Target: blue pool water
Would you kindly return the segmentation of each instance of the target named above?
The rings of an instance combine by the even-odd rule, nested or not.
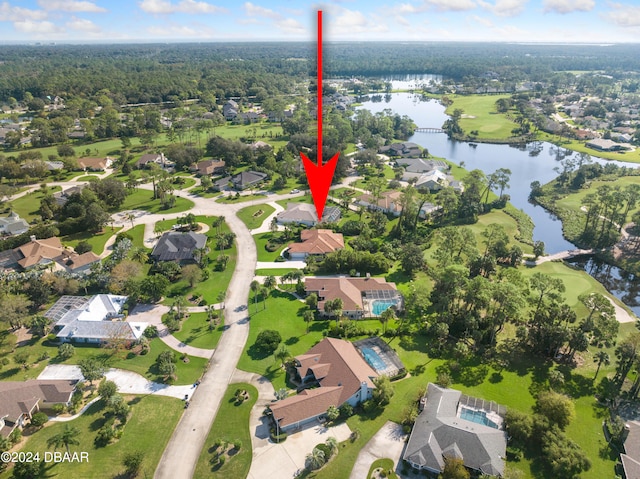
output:
[[[397,300],[374,300],[372,303],[372,311],[374,315],[379,315],[390,307],[397,305]]]
[[[499,429],[498,425],[494,422],[487,418],[486,412],[469,409],[462,407],[460,415],[461,418],[475,423],[480,424],[494,428]]]
[[[365,359],[369,364],[371,366],[377,371],[381,371],[386,369],[386,365],[377,353],[376,351],[370,348],[362,348],[361,351]]]

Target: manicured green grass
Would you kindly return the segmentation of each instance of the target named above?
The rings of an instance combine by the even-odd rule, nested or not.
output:
[[[281,268],[283,269],[275,268],[265,268],[263,269],[258,269],[254,272],[256,276],[282,276],[289,272],[296,270],[295,268]]]
[[[368,474],[367,479],[371,479],[373,473],[377,468],[381,468],[387,473],[386,477],[390,479],[397,479],[397,475],[395,474],[394,469],[395,469],[393,460],[387,458],[383,458],[377,460],[373,462],[369,470]]]
[[[40,203],[44,196],[43,192],[39,189],[35,191],[13,200],[9,202],[12,210],[28,222],[40,217],[39,213]],[[47,192],[51,193],[62,190],[59,186],[54,187],[47,187]]]
[[[196,184],[196,180],[190,177],[183,179],[184,183],[182,184],[175,184],[176,188],[181,190],[185,190]]]
[[[145,225],[141,224],[135,226],[125,232],[132,237],[132,242],[134,247],[144,247],[144,233]]]
[[[186,281],[180,280],[172,284],[165,300],[165,304],[171,304],[176,296],[182,296],[189,294],[201,295],[205,301],[209,304],[217,303],[217,297],[219,293],[226,290],[229,284],[235,268],[237,253],[235,240],[232,247],[223,251],[224,254],[229,256],[229,260],[226,269],[222,272],[214,270],[217,256],[220,255],[220,251],[216,249],[216,242],[215,238],[217,231],[212,225],[212,218],[204,216],[197,216],[196,221],[200,223],[205,223],[210,227],[206,234],[208,237],[207,245],[211,250],[208,255],[210,265],[207,267],[209,274],[208,279],[196,284],[192,290]],[[170,230],[172,225],[177,224],[177,219],[157,222],[156,227],[160,227],[164,231]],[[221,232],[231,232],[225,222],[222,226]]]
[[[235,194],[230,194],[226,193],[216,199],[217,202],[225,204],[241,203],[261,199],[265,199],[264,195],[253,194],[243,195],[236,197]]]
[[[478,131],[477,138],[487,140],[492,139],[507,140],[514,135],[510,132],[519,126],[514,121],[510,120],[505,114],[497,113],[495,106],[495,102],[501,98],[509,98],[511,95],[466,95],[462,96],[454,95],[447,96],[454,102],[445,110],[447,114],[451,115],[455,109],[462,109],[464,113],[459,122],[460,127],[464,130],[465,134],[469,135],[471,131]]]
[[[287,247],[289,243],[285,243],[279,248],[275,252],[270,252],[266,250],[266,246],[270,238],[272,238],[274,234],[270,232],[265,233],[261,233],[253,236],[254,240],[256,244],[257,254],[257,261],[275,261],[279,257],[282,250]],[[276,233],[277,236],[279,233]]]
[[[209,322],[207,318],[207,313],[190,313],[189,318],[183,321],[181,329],[173,334],[178,340],[190,346],[205,349],[215,349],[225,327],[221,324],[212,330],[209,329]]]
[[[223,398],[215,420],[212,425],[197,463],[194,477],[201,478],[207,477],[216,478],[246,478],[249,472],[252,458],[251,435],[254,432],[249,430],[249,419],[251,410],[258,397],[258,391],[254,386],[245,383],[230,384]],[[218,439],[232,443],[237,440],[241,441],[240,451],[227,458],[226,462],[221,467],[210,463],[215,453],[213,444]],[[237,389],[246,390],[249,395],[249,399],[240,404],[236,403],[234,396]]]
[[[163,214],[176,213],[187,211],[194,207],[194,203],[184,198],[176,197],[174,207],[168,209],[164,209],[159,199],[153,200],[153,194],[150,190],[138,189],[127,196],[120,210],[134,210],[138,209],[147,211],[151,213]]]
[[[93,246],[92,251],[99,256],[104,250],[105,245],[109,238],[117,234],[122,227],[115,228],[107,227],[100,233],[95,234],[84,231],[61,237],[61,242],[65,245],[75,248],[80,241],[85,241]]]
[[[241,209],[237,214],[238,218],[243,221],[249,230],[255,229],[261,226],[264,220],[275,211],[275,208],[267,204],[249,206]]]
[[[504,227],[505,231],[510,238],[512,244],[516,243],[522,248],[525,253],[532,253],[532,246],[520,242],[515,240],[515,237],[518,231],[518,226],[516,220],[512,217],[508,215],[503,211],[499,210],[494,210],[489,213],[485,214],[479,216],[478,222],[472,225],[467,225],[474,233],[476,237],[477,247],[479,251],[483,252],[485,249],[484,238],[481,233],[491,224],[498,224]]]
[[[307,326],[302,317],[303,311],[307,308],[304,303],[295,299],[292,295],[275,289],[266,302],[266,309],[264,309],[262,301],[257,302],[257,311],[251,294],[248,309],[250,316],[250,333],[243,353],[238,363],[238,368],[243,370],[257,373],[265,376],[272,382],[276,390],[285,387],[285,373],[281,366],[280,361],[276,361],[271,354],[267,355],[255,349],[254,344],[258,334],[261,330],[272,329],[279,331],[282,337],[282,343],[287,347],[292,357],[305,352],[323,337],[321,332],[328,326],[328,321],[313,321],[310,326],[310,333],[306,333]]]
[[[65,462],[47,464],[47,478],[98,478],[111,479],[124,472],[125,468],[121,463],[126,454],[135,451],[143,451],[144,457],[140,477],[152,477],[168,441],[183,412],[183,404],[179,399],[150,395],[136,397],[128,396],[131,412],[122,436],[118,441],[105,447],[97,447],[93,444],[98,431],[104,422],[104,401],[99,401],[94,404],[80,417],[70,422],[49,423],[46,427],[30,436],[22,450],[36,452],[43,458],[45,451],[54,451],[46,445],[49,438],[62,432],[67,424],[78,429],[79,434],[76,438],[80,444],[70,446],[71,452],[87,452],[90,460],[83,462]],[[11,473],[5,472],[0,477],[8,478]]]
[[[640,149],[638,148],[634,151],[621,151],[613,152],[601,151],[586,147],[584,141],[573,140],[567,141],[563,141],[562,146],[574,151],[587,153],[591,155],[610,160],[627,162],[640,163]],[[551,137],[550,140],[557,141],[557,137]]]
[[[11,362],[0,370],[0,380],[20,381],[28,379],[35,379],[48,364],[76,364],[81,360],[88,357],[97,357],[109,367],[124,369],[138,373],[149,380],[158,382],[162,380],[155,364],[157,358],[161,352],[172,350],[157,337],[150,341],[151,350],[148,354],[135,356],[130,359],[126,358],[126,351],[116,358],[110,351],[95,346],[75,344],[75,356],[61,362],[58,355],[58,346],[50,343],[43,339],[35,338],[26,345],[21,347],[17,350],[28,350],[30,354],[28,363],[30,369],[23,370],[11,360],[13,355],[12,351],[15,344],[15,336],[4,329],[0,333],[0,358],[7,357]],[[173,384],[191,384],[200,378],[204,370],[207,360],[203,358],[189,357],[188,364],[179,359],[176,364],[176,371],[177,379]],[[38,361],[46,353],[51,358]]]
[[[74,179],[76,181],[95,181],[99,179],[100,178],[96,175],[83,175],[85,176],[81,176]]]
[[[592,181],[589,188],[579,190],[571,193],[555,202],[558,207],[570,209],[574,211],[580,211],[584,197],[589,194],[595,193],[598,187],[605,185],[612,187],[619,186],[623,189],[632,184],[640,185],[640,176],[627,176],[618,178],[614,181]],[[635,207],[630,209],[625,222],[630,221],[633,214],[640,209],[640,204],[637,204]]]

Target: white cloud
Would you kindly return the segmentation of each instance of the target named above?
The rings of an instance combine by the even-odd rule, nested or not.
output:
[[[543,4],[545,13],[553,12],[563,14],[571,13],[576,11],[585,12],[591,11],[595,6],[595,0],[544,0]]]
[[[140,8],[147,13],[158,14],[184,13],[187,14],[203,14],[224,13],[228,11],[224,8],[203,1],[189,0],[182,0],[178,3],[174,5],[171,1],[165,0],[143,0],[139,4]]]
[[[46,35],[63,33],[64,29],[60,27],[49,21],[42,21],[25,20],[21,21],[15,21],[13,25],[16,30],[25,33],[39,35]]]
[[[613,10],[604,16],[610,21],[622,27],[636,27],[640,26],[640,7],[627,5],[616,3],[617,4],[612,4]]]
[[[97,33],[101,31],[101,28],[93,22],[87,19],[73,17],[70,21],[66,23],[66,27],[72,30],[93,33]]]
[[[275,21],[274,24],[277,28],[285,33],[292,34],[304,34],[308,32],[300,22],[292,18],[287,18]]]
[[[472,0],[425,0],[424,5],[433,7],[439,11],[463,11],[475,9],[477,7],[476,3]]]
[[[518,15],[523,11],[528,0],[496,0],[494,4],[487,2],[479,1],[479,4],[484,8],[488,9],[497,16],[510,17]]]
[[[172,24],[174,25],[159,25],[148,27],[146,31],[154,37],[175,38],[212,38],[214,35],[214,31],[204,26],[196,25],[192,26]]]
[[[47,12],[40,10],[32,10],[10,5],[8,2],[3,2],[0,6],[0,21],[7,21],[24,22],[30,20],[44,20],[48,16]]]
[[[251,17],[260,17],[267,18],[278,19],[282,18],[282,15],[270,9],[265,8],[254,4],[250,2],[246,2],[244,5],[244,8],[247,15]]]
[[[81,0],[38,0],[38,3],[43,9],[51,11],[53,10],[71,12],[106,12],[106,9],[97,5],[93,2]]]
[[[408,27],[410,26],[410,22],[404,17],[400,15],[397,15],[395,18],[396,22],[403,26]]]
[[[493,28],[494,26],[493,22],[490,19],[486,18],[475,15],[471,17],[472,20],[479,24],[489,28]]]
[[[325,31],[327,31],[327,38],[331,39],[335,38],[350,39],[355,35],[362,37],[368,34],[373,34],[390,31],[387,23],[391,18],[384,18],[371,15],[367,16],[358,10],[350,10],[343,7],[334,6],[329,13],[328,17],[325,22]]]
[[[393,8],[394,11],[396,11],[401,14],[412,13],[418,13],[423,11],[427,8],[426,7],[425,5],[420,6],[416,6],[412,4],[403,3]]]

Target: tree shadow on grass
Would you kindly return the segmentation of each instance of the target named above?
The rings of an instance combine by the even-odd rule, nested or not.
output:
[[[256,347],[255,343],[247,349],[247,353],[250,358],[255,361],[263,360],[269,356],[270,356],[270,353],[266,352],[264,349]]]
[[[295,336],[293,336],[289,338],[284,342],[287,345],[291,345],[295,344],[299,342],[299,338]]]
[[[0,371],[0,380],[8,379],[17,374],[20,372],[20,368],[16,367],[17,368],[7,369],[9,370]]]

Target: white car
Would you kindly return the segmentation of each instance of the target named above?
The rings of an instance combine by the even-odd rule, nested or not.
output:
[[[298,189],[292,189],[290,193],[293,194],[298,193],[301,191]]]

